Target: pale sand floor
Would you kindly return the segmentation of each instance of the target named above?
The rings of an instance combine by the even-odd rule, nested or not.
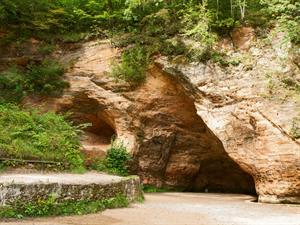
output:
[[[78,225],[300,225],[300,205],[281,205],[263,204],[251,202],[254,198],[246,195],[221,194],[199,193],[158,193],[156,194],[146,194],[146,201],[141,204],[133,204],[128,208],[107,210],[101,213],[81,216],[29,219],[18,221],[2,222],[1,225],[67,225],[71,224]]]

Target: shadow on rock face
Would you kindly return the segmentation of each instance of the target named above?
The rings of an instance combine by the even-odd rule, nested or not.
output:
[[[208,190],[212,192],[251,193],[255,193],[254,183],[252,177],[241,169],[228,155],[225,151],[221,142],[210,130],[203,121],[197,114],[192,93],[187,93],[182,80],[180,78],[162,71],[159,67],[155,66],[149,70],[145,84],[137,90],[135,90],[135,108],[139,115],[139,127],[140,129],[138,145],[134,155],[138,166],[137,172],[141,176],[144,183],[159,186],[157,187],[166,186],[178,188],[191,191],[203,191]]]

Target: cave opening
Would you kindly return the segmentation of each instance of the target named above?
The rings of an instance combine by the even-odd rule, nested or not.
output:
[[[96,158],[100,159],[105,157],[107,151],[111,145],[111,141],[117,134],[113,121],[107,114],[103,113],[97,113],[99,114],[83,115],[80,116],[80,122],[88,124],[88,127],[84,129],[84,133],[81,137],[81,142],[83,147],[82,150],[86,157],[87,161],[89,161]]]
[[[200,169],[193,182],[192,188],[190,190],[194,192],[202,192],[225,193],[236,193],[256,195],[255,185],[254,180],[252,176],[241,169],[233,160],[228,157],[221,157],[219,158],[214,158],[203,160],[201,163]]]

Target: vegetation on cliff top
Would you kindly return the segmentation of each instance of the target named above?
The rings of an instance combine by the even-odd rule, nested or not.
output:
[[[114,63],[113,70],[113,76],[126,81],[135,85],[143,81],[145,77],[145,71],[148,64],[148,58],[156,54],[161,54],[173,57],[182,56],[189,61],[205,61],[209,59],[214,59],[216,55],[221,56],[223,54],[216,53],[213,47],[219,36],[228,35],[233,28],[242,24],[247,25],[264,27],[273,26],[275,22],[279,25],[278,29],[287,32],[287,38],[296,43],[300,43],[300,2],[293,0],[226,0],[222,1],[216,0],[170,0],[166,1],[160,0],[30,0],[2,0],[0,4],[0,43],[7,43],[16,39],[24,39],[32,37],[51,43],[58,41],[78,41],[82,38],[99,37],[112,37],[116,46],[128,47],[122,55],[120,65]],[[221,57],[217,57],[224,65],[228,65]],[[181,41],[185,39],[190,41]]]
[[[222,1],[216,0],[170,0],[166,1],[160,0],[52,0],[2,0],[0,3],[0,10],[1,28],[4,32],[1,37],[5,36],[7,39],[10,35],[17,34],[23,36],[33,36],[46,39],[51,39],[72,33],[89,33],[95,35],[106,35],[108,31],[135,31],[138,29],[143,29],[147,23],[152,23],[152,26],[147,26],[146,31],[155,34],[163,32],[168,36],[185,22],[185,17],[191,15],[198,18],[196,22],[189,27],[187,33],[193,33],[201,30],[205,32],[207,24],[211,25],[212,30],[221,32],[240,23],[256,25],[261,25],[269,20],[273,18],[280,21],[284,28],[291,32],[291,38],[295,41],[299,41],[299,18],[300,2],[293,0],[226,0]],[[166,22],[170,26],[164,26]]]

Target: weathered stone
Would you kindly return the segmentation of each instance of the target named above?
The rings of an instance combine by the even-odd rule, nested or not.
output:
[[[72,200],[76,201],[79,200],[101,200],[115,197],[118,195],[123,195],[127,197],[129,201],[133,201],[142,196],[142,191],[139,178],[135,177],[124,178],[120,177],[94,173],[88,173],[79,175],[71,174],[2,174],[0,177],[0,206],[13,204],[17,202],[27,203],[31,202],[35,202],[42,199],[48,199],[51,195],[55,196],[57,201],[60,202]]]
[[[289,44],[279,46],[277,38],[273,45],[258,48],[250,45],[250,51],[246,53],[232,53],[231,57],[238,55],[242,59],[240,65],[235,67],[223,68],[214,63],[176,66],[178,70],[174,75],[185,76],[185,80],[197,88],[200,97],[196,97],[198,113],[207,125],[221,141],[227,153],[240,167],[254,178],[256,190],[260,202],[277,203],[281,202],[300,203],[300,142],[290,134],[293,122],[300,114],[300,105],[299,92],[291,86],[284,84],[282,80],[287,78],[296,81],[300,74],[299,68],[287,57]],[[159,62],[165,66],[164,70],[170,71],[173,66],[162,60]],[[247,61],[252,65],[250,71],[246,65]]]
[[[296,94],[282,84],[282,77],[278,74],[298,79],[299,69],[287,59],[283,65],[283,58],[278,56],[278,46],[271,46],[262,48],[248,44],[249,52],[232,52],[230,57],[243,58],[238,66],[231,66],[225,69],[214,63],[181,65],[174,66],[162,59],[149,69],[146,81],[134,91],[126,84],[121,82],[117,83],[109,76],[110,61],[118,55],[118,51],[110,46],[108,42],[96,43],[91,42],[66,56],[65,60],[78,59],[72,69],[66,74],[66,78],[70,83],[70,87],[61,98],[29,99],[30,104],[44,105],[45,110],[66,111],[74,111],[74,121],[92,122],[92,128],[86,132],[93,132],[93,140],[97,139],[100,146],[103,135],[107,139],[113,132],[125,143],[134,156],[133,170],[141,177],[143,183],[161,186],[170,186],[199,191],[254,192],[254,179],[256,191],[261,202],[299,202],[300,168],[300,152],[299,141],[289,135],[292,124],[292,119],[298,116],[300,105]],[[270,86],[271,78],[278,85],[275,89]]]
[[[240,27],[233,29],[233,31],[231,32],[231,36],[233,44],[233,46],[241,50],[249,50],[249,49],[255,38],[255,30],[251,27]]]
[[[103,157],[103,146],[107,146],[107,141],[114,132],[134,155],[133,172],[138,174],[144,183],[160,186],[168,186],[179,187],[189,190],[203,191],[207,189],[213,191],[238,192],[254,193],[254,184],[252,178],[239,167],[233,160],[229,158],[218,138],[214,135],[197,114],[194,102],[194,95],[198,93],[193,89],[193,85],[185,81],[185,76],[177,77],[168,72],[163,72],[156,64],[149,69],[146,81],[141,86],[134,90],[129,89],[127,84],[114,82],[108,75],[111,59],[119,53],[106,42],[101,43],[88,43],[80,50],[66,56],[67,59],[78,58],[72,69],[66,74],[66,78],[70,83],[70,87],[61,98],[51,98],[47,99],[29,98],[26,102],[32,104],[43,105],[45,110],[66,111],[73,111],[73,120],[81,122],[91,122],[92,126],[87,133],[89,137],[93,136],[92,141],[97,144],[92,146],[98,153],[98,157]],[[92,145],[84,140],[82,145],[85,149]],[[85,154],[92,155],[86,149]],[[93,153],[92,158],[97,155]]]

